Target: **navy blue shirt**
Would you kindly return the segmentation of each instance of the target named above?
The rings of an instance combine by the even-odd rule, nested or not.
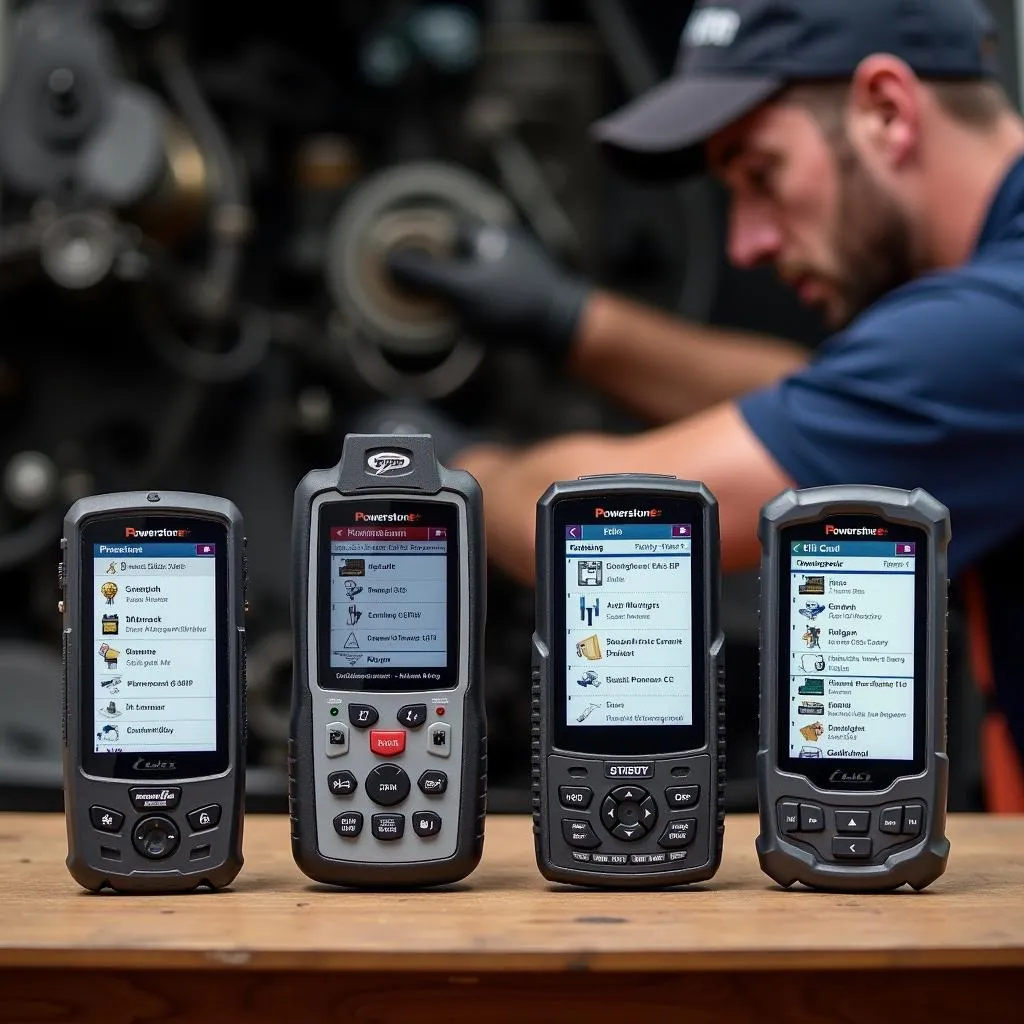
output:
[[[995,195],[971,258],[961,266],[922,277],[889,293],[822,346],[808,367],[773,386],[742,397],[738,406],[753,432],[799,487],[864,483],[926,489],[951,509],[950,574],[955,579],[971,566],[980,570],[988,611],[997,704],[1005,712],[1019,749],[1024,752],[1024,651],[1014,637],[1024,629],[1024,161],[1015,163]]]

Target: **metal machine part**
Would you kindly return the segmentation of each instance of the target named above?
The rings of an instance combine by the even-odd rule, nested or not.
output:
[[[23,451],[11,458],[4,470],[3,477],[3,488],[6,499],[17,509],[24,512],[36,512],[46,507],[55,497],[59,482],[59,474],[57,468],[48,456],[39,451]]]
[[[368,177],[347,199],[335,219],[330,232],[326,272],[328,288],[341,315],[336,327],[358,372],[384,395],[413,394],[437,398],[456,389],[473,373],[484,351],[464,334],[458,319],[440,301],[411,294],[394,284],[385,266],[389,252],[414,247],[440,257],[454,254],[459,224],[462,219],[507,227],[516,218],[511,204],[487,182],[459,167],[442,163],[410,162]]]
[[[392,88],[415,76],[416,68],[427,67],[433,74],[455,76],[471,70],[477,60],[479,47],[479,28],[476,17],[467,7],[454,4],[429,4],[413,8],[403,17],[370,34],[360,50],[360,69],[365,80],[376,88]]]
[[[121,246],[117,225],[110,217],[97,211],[66,214],[57,218],[43,228],[40,240],[40,261],[49,278],[60,287],[70,290],[83,290],[93,287],[106,278],[112,269]]]
[[[295,191],[295,226],[291,242],[285,252],[286,266],[294,273],[321,280],[329,226],[347,192],[356,185],[365,172],[357,146],[343,135],[335,133],[318,133],[302,140],[292,162],[293,179],[292,186]]]
[[[196,228],[205,203],[208,173],[204,159],[188,131],[152,90],[125,78],[113,38],[87,5],[73,5],[47,0],[26,6],[14,20],[6,84],[0,97],[0,179],[16,198],[31,203],[46,199],[61,209],[110,209],[164,241],[177,241]],[[56,283],[67,286],[59,268]]]
[[[601,113],[603,57],[599,36],[587,27],[505,21],[487,27],[474,97],[466,112],[466,130],[472,142],[482,150],[505,192],[514,200],[537,237],[560,257],[587,271],[596,270],[595,255],[599,250],[595,236],[600,176],[597,152],[589,140],[588,127]]]
[[[720,250],[722,230],[718,217],[718,204],[712,182],[702,178],[685,182],[671,189],[675,217],[669,216],[655,222],[660,228],[661,240],[673,257],[680,286],[674,307],[688,317],[701,321],[710,320],[718,285],[718,262],[708,258],[708,252]],[[661,77],[640,35],[636,23],[620,0],[587,0],[587,8],[628,95],[635,97],[655,86]]]
[[[29,5],[14,17],[10,63],[0,109],[0,172],[7,187],[25,195],[55,197],[71,191],[77,183],[79,159],[105,118],[116,88],[116,59],[109,35],[101,30],[85,5],[77,9],[54,1]]]
[[[60,519],[61,505],[67,490],[67,483],[54,461],[45,453],[34,450],[22,450],[12,454],[2,469],[2,489],[0,493],[0,573],[29,564],[51,545],[54,530]]]

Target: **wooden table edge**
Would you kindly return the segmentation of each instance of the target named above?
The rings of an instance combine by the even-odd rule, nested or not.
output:
[[[39,947],[28,949],[0,949],[0,972],[13,969],[165,970],[262,971],[433,973],[452,975],[522,973],[635,973],[668,974],[805,971],[947,970],[1024,968],[1024,949],[989,947],[895,950],[796,950],[782,951],[742,950],[694,952],[557,952],[421,953],[407,952],[231,950],[128,950],[120,947],[96,948]]]

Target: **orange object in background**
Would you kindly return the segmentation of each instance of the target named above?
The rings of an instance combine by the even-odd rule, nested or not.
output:
[[[1024,813],[1024,767],[1004,716],[994,705],[994,680],[991,661],[989,635],[984,597],[980,582],[973,572],[964,578],[964,591],[968,632],[969,657],[972,674],[980,691],[986,699],[988,707],[981,729],[981,757],[986,810],[993,813],[1012,814]]]

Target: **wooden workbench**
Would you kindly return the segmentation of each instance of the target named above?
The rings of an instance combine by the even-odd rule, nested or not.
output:
[[[230,892],[157,897],[89,895],[77,888],[65,869],[64,818],[50,815],[0,815],[0,1022],[200,1024],[404,1021],[427,1022],[618,1022],[622,1024],[745,1020],[829,1023],[858,1021],[1024,1021],[1024,818],[954,817],[948,829],[953,848],[948,873],[926,892],[844,897],[778,889],[759,872],[753,847],[756,824],[751,816],[728,818],[724,864],[715,880],[697,889],[637,894],[580,891],[551,887],[535,870],[530,823],[523,817],[491,817],[482,865],[466,882],[440,892],[360,893],[318,887],[301,875],[291,860],[286,818],[251,816],[246,821],[245,868]]]

